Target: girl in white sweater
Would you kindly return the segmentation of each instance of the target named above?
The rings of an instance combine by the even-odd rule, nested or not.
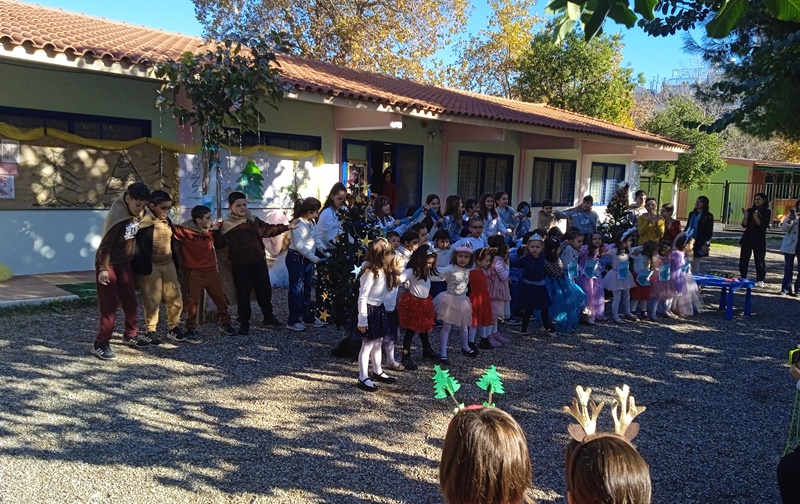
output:
[[[314,317],[311,299],[311,292],[313,273],[313,265],[319,263],[321,259],[316,252],[324,253],[325,248],[318,238],[314,223],[320,211],[321,203],[317,198],[297,199],[294,210],[294,217],[297,221],[297,228],[291,231],[291,241],[286,258],[286,263],[289,279],[288,301],[289,313],[287,328],[297,331],[303,331],[307,326],[316,327],[321,327],[325,324]]]

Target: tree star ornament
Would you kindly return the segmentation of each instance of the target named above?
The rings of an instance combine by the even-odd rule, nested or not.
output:
[[[322,300],[326,301],[329,297],[329,294],[327,292],[323,292],[321,296]]]
[[[362,268],[360,267],[362,266],[355,266],[351,272],[353,275],[357,277],[360,273]]]
[[[330,316],[330,315],[327,310],[324,310],[319,313],[319,317],[318,317],[321,321],[326,322]]]
[[[366,247],[368,246],[371,240],[367,237],[365,237],[360,240],[363,246]]]

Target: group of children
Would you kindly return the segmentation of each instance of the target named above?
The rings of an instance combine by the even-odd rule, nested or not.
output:
[[[416,369],[410,347],[415,333],[420,335],[424,357],[449,365],[448,347],[451,330],[457,330],[462,354],[473,359],[481,349],[489,350],[510,342],[498,329],[498,322],[520,327],[519,332],[527,335],[534,314],[540,335],[573,331],[581,321],[591,325],[606,318],[606,292],[611,292],[610,317],[617,324],[644,319],[690,317],[702,303],[690,267],[693,239],[680,235],[674,243],[648,241],[634,248],[634,232],[619,233],[609,245],[599,231],[590,233],[586,245],[580,229],[572,228],[564,235],[557,226],[527,231],[512,248],[515,231],[497,214],[492,213],[494,200],[507,207],[507,195],[482,195],[476,210],[455,228],[454,216],[461,220],[460,197],[448,196],[444,217],[438,218],[439,199],[431,194],[425,206],[405,220],[391,220],[387,200],[377,197],[374,207],[375,218],[385,226],[386,236],[369,244],[358,297],[357,328],[352,335],[363,340],[359,356],[359,388],[370,391],[378,389],[374,381],[395,382],[380,365],[382,348],[386,353],[387,368],[394,370]],[[441,323],[438,353],[431,347],[430,336],[436,323]],[[401,362],[395,361],[394,347],[403,329],[405,333]],[[530,216],[509,210],[509,217],[523,222]],[[553,225],[551,205],[540,218]],[[371,359],[373,375],[368,373]],[[494,231],[486,236],[487,226]]]
[[[226,335],[249,334],[251,313],[250,296],[253,289],[266,325],[274,327],[283,325],[274,316],[272,306],[272,292],[263,239],[297,229],[304,223],[298,219],[288,225],[268,224],[249,214],[245,194],[233,191],[228,198],[230,213],[218,228],[208,207],[196,205],[191,212],[191,218],[180,224],[174,224],[169,218],[172,202],[170,195],[162,190],[150,191],[145,184],[138,182],[130,185],[113,204],[106,219],[95,262],[100,323],[92,353],[102,360],[116,359],[110,344],[118,305],[122,306],[125,319],[123,340],[131,345],[140,348],[162,344],[163,338],[157,332],[160,303],[165,303],[169,329],[164,337],[175,343],[201,343],[198,333],[198,311],[202,293],[206,291],[218,308],[219,332]],[[230,261],[237,298],[239,328],[233,328],[228,310],[228,300],[223,289],[218,269],[216,249],[226,250]],[[141,294],[146,327],[144,334],[138,332],[138,309],[135,292],[138,287]],[[181,285],[178,271],[185,271],[185,282]],[[181,324],[181,316],[185,316],[185,324]]]

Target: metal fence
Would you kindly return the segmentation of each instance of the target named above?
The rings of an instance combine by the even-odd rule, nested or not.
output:
[[[777,222],[782,216],[786,215],[800,197],[800,184],[766,182],[765,183],[731,182],[726,181],[723,185],[722,202],[722,222],[727,225],[738,222],[741,218],[741,209],[752,207],[754,194],[765,193],[768,197],[769,203],[773,217],[773,224]]]

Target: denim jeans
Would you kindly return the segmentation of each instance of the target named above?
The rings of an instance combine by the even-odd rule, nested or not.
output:
[[[784,254],[785,263],[784,268],[784,275],[782,283],[782,290],[789,293],[793,292],[797,293],[800,289],[800,255],[790,254]],[[792,275],[793,277],[795,259],[797,259],[797,277],[794,283],[794,292],[792,289]]]
[[[288,302],[289,313],[288,324],[295,324],[302,321],[307,322],[313,322],[314,319],[312,309],[311,296],[311,292],[313,272],[313,263],[295,251],[289,250],[286,257],[286,264],[288,272],[289,281]]]

